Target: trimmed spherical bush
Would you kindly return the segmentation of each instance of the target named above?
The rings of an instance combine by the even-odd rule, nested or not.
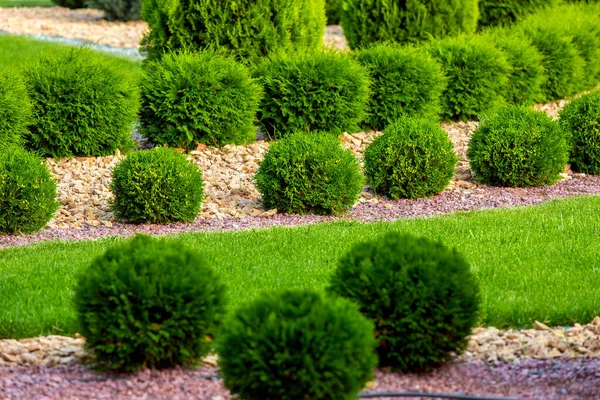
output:
[[[184,50],[194,51],[210,49],[219,49],[249,63],[255,63],[271,53],[296,51],[303,52],[317,51],[322,47],[326,20],[323,0],[146,0],[142,3],[142,19],[148,23],[149,29],[142,40],[142,49],[147,51],[148,59],[153,60],[168,52]]]
[[[355,399],[357,394],[372,377],[372,370],[377,362],[374,350],[373,325],[361,315],[356,306],[343,299],[327,298],[311,291],[291,290],[277,294],[269,293],[238,309],[235,314],[223,327],[217,344],[220,372],[226,387],[241,399],[250,400],[276,399],[283,400],[296,400],[300,399],[323,400],[337,399],[348,400]]]
[[[445,120],[465,120],[477,118],[479,114],[493,110],[503,105],[505,101],[504,94],[510,68],[506,55],[490,41],[480,36],[468,36],[462,35],[435,42],[428,46],[428,50],[433,57],[439,61],[447,77],[448,82],[441,99],[442,115]]]
[[[51,177],[48,170],[39,157],[19,147],[7,147],[0,150],[0,232],[10,234],[34,232],[44,227],[50,220],[59,206],[56,200],[56,183]]]
[[[141,11],[142,4],[142,0],[87,0],[86,4],[90,8],[102,10],[106,19],[110,21],[126,21],[139,20]]]
[[[267,134],[272,138],[279,138],[297,131],[315,131],[322,130],[338,134],[359,131],[358,124],[364,119],[366,106],[369,96],[369,79],[367,70],[346,55],[332,52],[305,55],[280,55],[262,63],[254,73],[264,88],[264,95],[261,103],[258,117]]]
[[[479,304],[478,285],[470,270],[470,265],[460,254],[426,238],[418,238],[393,232],[373,241],[357,244],[339,261],[338,266],[332,277],[329,292],[350,300],[357,304],[364,315],[375,323],[375,336],[378,343],[379,365],[403,371],[425,371],[451,359],[453,353],[459,354],[465,348],[475,322]]]
[[[364,170],[367,181],[377,193],[381,193],[393,199],[429,197],[444,190],[453,176],[458,159],[447,133],[434,121],[422,118],[404,117],[396,123],[387,127],[381,136],[377,138],[365,149],[364,158]]]
[[[79,275],[75,290],[74,301],[82,334],[86,339],[86,347],[93,355],[100,370],[133,371],[144,367],[157,368],[194,365],[209,353],[211,342],[224,314],[224,301],[225,287],[200,254],[178,242],[160,240],[140,235],[131,240],[113,245],[102,255],[96,258],[86,270]]]
[[[281,212],[290,213],[340,214],[350,207],[356,202],[362,188],[362,179],[357,160],[349,150],[343,149],[335,136],[328,133],[315,132],[308,134],[300,132],[273,143],[267,152],[255,176],[256,187],[262,196],[262,201],[266,209],[276,209]]]
[[[144,69],[145,73],[140,83],[141,91],[140,128],[142,134],[156,144],[166,144],[172,147],[181,147],[191,150],[196,149],[198,143],[219,146],[231,143],[242,144],[256,140],[256,130],[253,124],[261,95],[261,87],[255,83],[246,67],[231,58],[221,56],[211,52],[193,53],[167,54],[161,60],[147,63]]]
[[[534,13],[546,7],[551,7],[557,4],[558,0],[479,0],[479,16],[478,25],[481,27],[501,25],[509,25],[521,20],[526,16]]]
[[[194,220],[200,211],[203,198],[203,186],[202,173],[196,165],[187,160],[185,156],[167,148],[159,147],[153,149],[134,152],[118,164],[114,169],[111,187],[114,197],[112,207],[119,219],[134,222],[167,223],[178,221],[190,222]]]
[[[371,81],[371,92],[364,123],[365,127],[379,131],[402,116],[425,116],[436,118],[439,113],[439,100],[446,85],[446,78],[438,62],[431,57],[425,52],[409,47],[401,47],[389,44],[380,44],[372,47],[361,49],[354,53],[354,58],[369,70]]]
[[[560,112],[560,117],[559,122],[567,137],[568,144],[570,145],[570,160],[576,170],[589,174],[600,175],[600,90],[595,90],[590,93],[573,100],[565,105],[565,106]]]
[[[32,106],[25,87],[19,75],[14,74],[4,70],[0,70],[0,149],[10,146],[22,144],[22,137],[26,134],[32,113]]]
[[[564,133],[557,123],[553,121],[545,112],[535,111],[524,106],[511,106],[482,121],[472,136],[467,154],[471,168],[477,180],[493,186],[524,187],[549,185],[557,181],[567,161],[568,155],[568,149]]]
[[[55,157],[88,156],[98,156],[114,154],[116,149],[126,150],[132,146],[131,130],[137,116],[138,104],[137,88],[133,78],[112,61],[88,48],[73,48],[64,50],[42,53],[26,65],[24,69],[25,83],[33,105],[33,119],[25,139],[27,147],[44,155]]]
[[[477,25],[478,13],[477,0],[452,0],[446,1],[428,0],[345,0],[343,6],[341,17],[341,24],[349,45],[353,49],[374,43],[388,41],[400,43],[423,41],[429,40],[431,37],[438,38],[455,35],[463,32],[470,33],[474,31]]]

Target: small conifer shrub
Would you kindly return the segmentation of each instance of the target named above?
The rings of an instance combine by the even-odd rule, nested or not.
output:
[[[32,112],[32,108],[30,100],[23,82],[19,76],[8,71],[0,70],[0,149],[10,146],[22,144],[23,138],[27,131]]]
[[[479,0],[479,16],[478,25],[482,27],[502,25],[509,25],[522,20],[523,18],[540,10],[546,7],[551,7],[557,4],[559,0]]]
[[[104,11],[105,18],[110,21],[126,21],[139,20],[141,11],[142,1],[140,0],[87,0],[87,5],[89,8],[98,9]]]

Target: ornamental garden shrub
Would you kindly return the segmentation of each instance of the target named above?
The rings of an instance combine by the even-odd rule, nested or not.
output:
[[[329,25],[339,24],[342,10],[343,0],[325,0],[325,8],[327,23]]]
[[[0,149],[14,145],[20,145],[23,137],[27,131],[32,112],[32,106],[25,87],[20,76],[6,70],[0,70]]]
[[[301,290],[290,290],[280,293],[266,293],[248,305],[242,306],[228,322],[224,324],[217,344],[220,372],[225,384],[233,394],[244,400],[257,400],[270,399],[291,400],[304,399],[319,400],[342,399],[347,400],[356,399],[357,394],[372,377],[372,370],[377,362],[374,350],[373,325],[361,315],[356,306],[343,299],[328,298],[314,292]]]
[[[210,351],[210,343],[220,325],[224,312],[224,300],[225,288],[202,255],[178,242],[155,239],[148,236],[139,235],[132,239],[112,245],[103,255],[96,258],[86,270],[78,276],[74,300],[82,335],[86,338],[86,346],[95,357],[95,361],[100,369],[120,371],[134,371],[144,367],[159,368],[181,365],[186,366],[199,362]]]
[[[342,148],[335,135],[321,132],[307,133],[299,132],[271,144],[255,176],[255,184],[262,197],[263,206],[267,209],[276,209],[281,212],[290,213],[340,214],[353,205],[357,200],[362,188],[362,178],[356,157],[348,150]]]
[[[76,9],[85,8],[86,6],[86,1],[84,0],[52,0],[52,2],[58,6],[72,9]]]
[[[439,99],[446,86],[446,79],[439,63],[426,53],[411,47],[402,47],[391,44],[380,44],[370,47],[357,50],[354,54],[355,60],[368,69],[372,83],[366,118],[363,124],[368,128],[375,130],[382,130],[388,125],[402,116],[412,116],[419,115],[437,118],[439,111]]]
[[[446,1],[432,0],[344,0],[341,18],[341,24],[350,47],[354,49],[374,43],[389,41],[401,43],[414,42],[455,35],[463,32],[470,33],[474,31],[477,25],[478,13],[477,0],[450,0]]]
[[[115,167],[111,184],[111,189],[114,195],[112,207],[119,219],[135,222],[166,223],[178,221],[193,221],[201,209],[201,204],[203,200],[203,183],[201,170],[183,155],[169,148],[158,147],[153,149],[133,152]]]
[[[0,149],[0,233],[13,234],[34,232],[44,227],[50,220],[59,206],[56,200],[56,183],[51,177],[48,170],[39,157],[19,147],[8,146]]]
[[[364,150],[364,170],[367,181],[376,191],[394,199],[403,198],[410,198],[429,197],[444,190],[452,178],[458,159],[447,133],[434,120],[414,117],[403,117],[397,122],[389,126],[384,130],[383,135],[377,138]]]
[[[357,244],[340,260],[331,280],[329,292],[351,300],[359,306],[362,313],[375,324],[375,337],[378,343],[379,365],[383,367],[391,367],[397,370],[417,372],[428,370],[452,358],[452,353],[458,354],[467,346],[467,337],[474,325],[479,304],[478,286],[467,261],[454,250],[448,249],[441,243],[392,232],[376,240]]]
[[[546,7],[551,7],[557,5],[559,0],[479,0],[479,16],[478,25],[481,27],[503,25],[509,25],[521,20],[528,15],[532,14]]]
[[[323,52],[307,55],[280,55],[264,62],[256,68],[255,75],[264,88],[264,94],[259,110],[258,117],[268,136],[272,138],[279,138],[297,131],[315,131],[322,130],[338,134],[360,130],[358,124],[364,119],[366,106],[369,96],[369,82],[368,71],[347,55],[333,52]]]
[[[570,160],[574,169],[584,173],[591,174],[600,175],[600,90],[595,90],[590,93],[573,100],[565,105],[565,106],[560,112],[560,117],[559,121],[561,126],[565,132],[570,149]]]
[[[110,21],[126,21],[139,20],[141,11],[142,1],[140,0],[87,0],[87,5],[89,8],[98,9],[104,11],[105,18]]]
[[[322,46],[326,20],[323,0],[144,0],[142,4],[142,19],[148,23],[149,29],[142,40],[141,47],[148,53],[148,59],[153,60],[170,51],[187,50],[193,51],[218,48],[250,63],[254,63],[274,51],[290,52],[294,50],[303,52],[319,50]]]
[[[564,169],[568,156],[568,148],[563,130],[545,112],[535,111],[524,106],[511,106],[482,121],[472,136],[467,154],[471,168],[477,180],[493,186],[524,187],[550,185],[559,179],[559,175]]]
[[[261,88],[251,77],[247,68],[230,57],[222,56],[212,52],[167,54],[160,60],[148,62],[144,68],[144,75],[140,83],[141,91],[140,126],[141,133],[153,143],[188,149],[196,149],[198,143],[216,146],[232,143],[241,144],[257,139],[254,122],[261,95]]]
[[[448,38],[429,44],[428,50],[432,56],[440,62],[448,80],[447,86],[442,95],[441,104],[443,118],[447,120],[465,120],[476,118],[480,113],[495,109],[504,104],[504,94],[510,68],[506,54],[484,37],[462,35],[455,37]]]
[[[45,52],[29,62],[24,69],[25,84],[33,104],[33,118],[25,139],[25,146],[44,155],[53,157],[98,156],[113,154],[116,149],[126,150],[132,147],[131,130],[136,118],[138,103],[137,89],[133,77],[120,69],[118,65],[89,48],[72,48],[59,51]]]

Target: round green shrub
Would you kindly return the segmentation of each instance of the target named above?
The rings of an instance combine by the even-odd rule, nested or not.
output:
[[[32,106],[25,87],[19,75],[14,74],[4,70],[0,70],[0,149],[10,146],[22,144],[22,137],[26,134],[32,113]]]
[[[478,180],[490,185],[499,186],[519,187],[542,186],[554,183],[564,169],[568,156],[568,149],[563,130],[548,115],[540,111],[535,111],[523,106],[511,106],[486,119],[478,126],[471,139],[467,155],[470,161],[471,169]]]
[[[265,90],[260,107],[258,117],[267,134],[272,138],[279,138],[297,131],[326,131],[338,134],[360,130],[358,124],[364,119],[366,106],[369,96],[369,82],[368,71],[346,55],[331,52],[306,55],[298,55],[292,56],[282,55],[266,61],[257,67],[255,74]]]
[[[559,122],[567,137],[570,148],[570,160],[576,170],[589,174],[600,175],[600,90],[595,90],[590,93],[573,100],[567,104],[560,112],[560,117]]]
[[[342,8],[343,0],[325,0],[325,8],[327,23],[329,25],[339,24],[341,17]]]
[[[510,67],[505,53],[484,37],[462,35],[435,42],[428,46],[429,53],[440,62],[448,80],[447,86],[442,95],[441,103],[443,118],[453,120],[465,120],[476,118],[479,114],[493,110],[503,105],[505,101],[504,94],[510,71]]]
[[[142,19],[148,23],[149,29],[142,40],[142,49],[147,51],[149,60],[160,58],[164,53],[181,50],[195,51],[209,49],[220,49],[252,64],[275,51],[287,52],[296,50],[302,52],[319,50],[322,46],[326,20],[323,0],[144,0],[142,4]]]
[[[478,26],[483,27],[501,25],[509,25],[521,20],[525,16],[532,14],[546,7],[551,7],[557,4],[559,0],[479,0],[479,15]]]
[[[470,33],[474,31],[477,25],[478,13],[477,0],[451,0],[447,1],[431,0],[344,0],[341,18],[341,24],[350,47],[354,49],[374,43],[388,41],[402,43],[428,40],[432,37],[437,38],[455,35],[463,32]]]
[[[56,200],[56,183],[51,177],[49,172],[38,156],[34,155],[19,147],[6,147],[0,150],[0,232],[9,234],[26,233],[34,232],[44,227],[51,219],[59,206]]]
[[[381,136],[377,138],[364,150],[364,169],[367,180],[374,190],[394,199],[403,198],[410,198],[429,197],[444,190],[453,176],[458,159],[447,133],[434,121],[425,118],[403,117],[396,123],[387,127]]]
[[[111,246],[104,254],[96,258],[86,270],[78,276],[74,297],[81,333],[86,339],[86,347],[93,353],[99,369],[122,371],[133,371],[144,367],[159,368],[181,365],[194,365],[209,353],[211,342],[224,314],[224,301],[225,287],[201,255],[179,242],[154,239],[148,236],[139,235],[131,240]]]
[[[52,0],[52,2],[58,6],[67,8],[74,9],[86,8],[86,0]]]
[[[460,254],[426,238],[418,238],[393,232],[373,241],[357,244],[339,261],[338,266],[332,277],[329,292],[351,300],[359,306],[362,314],[375,323],[375,336],[378,343],[379,365],[403,371],[424,371],[451,359],[453,353],[459,354],[467,345],[467,339],[475,322],[479,304],[478,287],[476,280],[470,271],[470,266]]]
[[[99,156],[113,154],[116,149],[126,150],[132,147],[131,131],[136,118],[138,107],[137,88],[134,79],[121,69],[119,65],[88,48],[71,48],[65,50],[42,53],[26,65],[24,69],[25,83],[33,105],[33,119],[25,139],[27,147],[45,155],[56,157],[87,156]]]
[[[387,44],[380,44],[372,47],[361,49],[354,53],[354,58],[369,70],[372,88],[364,123],[366,127],[375,130],[382,130],[389,124],[406,115],[410,116],[419,115],[435,118],[440,112],[439,101],[442,93],[446,86],[446,78],[438,62],[426,53],[409,47],[403,47]]]
[[[147,63],[144,69],[145,73],[140,83],[141,91],[140,130],[142,134],[156,144],[166,144],[172,147],[181,147],[192,150],[196,148],[199,142],[209,145],[243,144],[256,139],[256,130],[253,124],[261,96],[261,88],[252,79],[246,67],[227,57],[220,56],[212,52],[194,53],[167,54],[160,60]]]
[[[104,11],[105,18],[110,21],[126,21],[139,20],[141,11],[142,4],[142,0],[87,0],[86,4],[89,8],[98,9]]]
[[[114,169],[111,187],[114,197],[112,207],[118,218],[132,222],[167,223],[177,221],[193,221],[200,211],[203,198],[203,186],[202,173],[196,165],[188,161],[185,156],[169,148],[160,147],[152,149],[134,152],[120,162]]]
[[[281,212],[290,213],[340,214],[350,207],[356,202],[362,188],[362,179],[357,160],[349,150],[343,149],[335,136],[328,133],[315,132],[310,134],[299,132],[273,143],[267,152],[255,176],[256,187],[262,196],[262,201],[266,209],[276,209]]]
[[[356,306],[342,299],[328,298],[310,291],[291,290],[278,294],[265,294],[250,304],[241,307],[222,329],[217,345],[220,371],[226,387],[241,399],[250,400],[276,399],[283,400],[309,399],[313,400],[354,399],[372,376],[372,369],[376,366],[375,344],[373,337],[373,325],[361,315]]]

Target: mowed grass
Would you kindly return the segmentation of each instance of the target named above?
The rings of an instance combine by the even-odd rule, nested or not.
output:
[[[0,8],[5,7],[50,7],[55,6],[53,2],[49,0],[0,0]]]
[[[552,325],[563,325],[587,322],[600,313],[600,197],[582,197],[551,202],[535,207],[464,213],[426,219],[397,221],[393,223],[332,223],[292,228],[278,228],[236,232],[198,233],[168,237],[164,240],[182,240],[204,254],[227,284],[230,309],[250,300],[264,291],[298,288],[324,289],[339,257],[355,243],[376,238],[389,231],[399,231],[443,241],[448,246],[456,247],[469,261],[481,287],[484,302],[479,323],[501,327],[527,327],[536,319]],[[119,239],[69,243],[52,242],[0,251],[0,337],[27,337],[43,334],[73,334],[77,331],[76,316],[71,306],[75,276],[86,268],[90,261]]]

